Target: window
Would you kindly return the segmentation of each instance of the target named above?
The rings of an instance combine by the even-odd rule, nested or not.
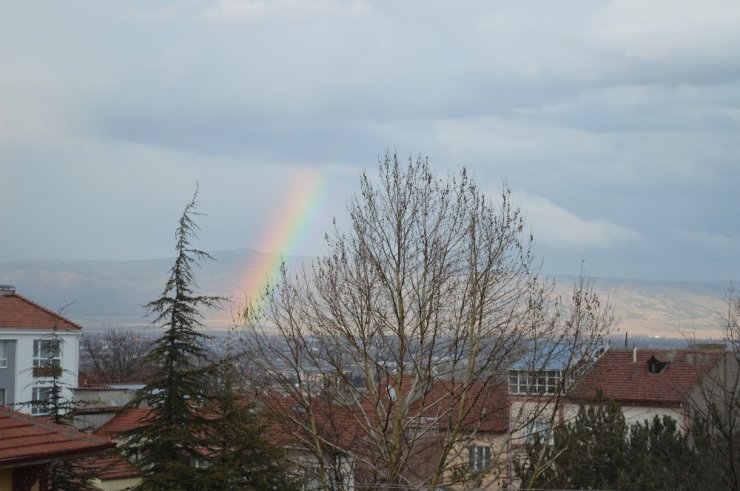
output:
[[[559,387],[561,375],[560,371],[540,371],[530,372],[519,370],[513,370],[509,372],[509,393],[514,394],[555,394]]]
[[[528,443],[532,443],[536,435],[538,435],[541,442],[548,442],[552,443],[551,422],[550,420],[538,419],[527,423],[527,430],[526,439]]]
[[[6,405],[7,401],[6,400],[6,389],[4,388],[0,388],[0,405]]]
[[[33,341],[33,368],[50,367],[60,367],[60,341],[57,339],[42,339]]]
[[[482,472],[490,467],[491,459],[491,446],[471,446],[469,449],[469,469],[474,472]]]
[[[52,387],[34,387],[32,393],[32,415],[39,415],[48,414],[50,409],[49,406],[52,403],[53,391]]]
[[[0,341],[0,368],[7,368],[8,356],[8,342],[6,341]]]

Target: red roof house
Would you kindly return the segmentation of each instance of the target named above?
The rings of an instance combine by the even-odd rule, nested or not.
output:
[[[18,410],[35,414],[42,414],[44,410],[42,405],[28,403],[41,401],[50,398],[51,376],[58,376],[63,387],[62,395],[65,399],[72,400],[71,388],[77,384],[77,374],[79,370],[79,340],[82,329],[80,325],[16,293],[14,287],[0,284],[0,405],[14,405]]]

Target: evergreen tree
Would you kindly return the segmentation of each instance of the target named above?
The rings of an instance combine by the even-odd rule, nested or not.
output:
[[[526,445],[526,458],[515,464],[516,475],[522,480],[522,489],[590,489],[671,491],[678,490],[715,489],[710,466],[705,465],[700,450],[691,446],[688,436],[682,435],[674,419],[665,416],[633,425],[627,438],[627,427],[620,407],[614,402],[587,407],[581,406],[574,422],[555,428],[552,443],[537,436]]]
[[[193,268],[203,259],[212,259],[210,255],[193,247],[191,243],[197,236],[198,227],[194,221],[197,192],[185,208],[176,230],[176,257],[162,295],[145,306],[155,317],[151,324],[164,327],[164,332],[145,359],[145,363],[157,368],[154,374],[127,407],[148,406],[151,411],[140,427],[124,434],[124,444],[119,448],[123,456],[137,463],[144,473],[139,489],[173,490],[207,488],[208,479],[204,467],[197,464],[206,458],[208,428],[209,422],[202,409],[206,400],[204,386],[209,368],[203,343],[207,336],[197,330],[203,327],[201,309],[218,307],[223,299],[219,297],[201,295],[195,292],[196,284]]]
[[[574,422],[556,427],[550,443],[548,435],[543,438],[537,435],[526,446],[526,456],[524,461],[515,462],[515,472],[522,481],[522,488],[547,489],[624,489],[628,483],[626,474],[628,445],[626,440],[627,428],[621,409],[616,403],[610,402],[580,407]]]
[[[210,433],[209,464],[209,480],[208,489],[219,490],[233,489],[286,491],[301,489],[300,484],[287,462],[284,453],[281,448],[267,441],[265,434],[269,427],[268,415],[261,411],[257,401],[247,399],[245,394],[239,392],[236,386],[237,375],[233,371],[230,358],[226,358],[219,366],[217,383],[218,391]]]
[[[42,337],[37,350],[49,350],[41,357],[47,361],[30,369],[34,371],[34,377],[43,391],[38,398],[23,404],[31,407],[34,414],[47,417],[53,423],[66,426],[73,426],[75,422],[75,415],[76,403],[64,394],[65,389],[69,390],[68,384],[64,382],[62,378],[65,373],[74,373],[61,367],[58,358],[65,340],[58,334],[58,328],[55,324],[51,333]],[[89,483],[96,477],[95,473],[84,467],[76,464],[75,460],[66,459],[50,463],[47,478],[47,489],[54,491],[76,491],[88,488]],[[61,314],[64,307],[58,311]]]
[[[635,491],[648,489],[669,491],[676,490],[716,489],[709,485],[707,467],[703,466],[697,452],[691,447],[687,436],[681,434],[675,420],[664,415],[662,419],[656,415],[651,422],[647,421],[632,426],[630,430],[628,466],[627,470],[630,489]]]

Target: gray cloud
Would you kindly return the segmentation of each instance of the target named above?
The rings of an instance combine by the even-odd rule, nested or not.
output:
[[[49,4],[10,2],[0,6],[0,18],[17,20],[0,29],[0,54],[5,62],[0,85],[0,260],[31,258],[143,257],[168,255],[171,221],[200,179],[205,220],[203,240],[213,249],[257,246],[279,204],[289,198],[286,183],[301,169],[315,169],[325,177],[326,207],[312,219],[313,236],[293,252],[312,253],[333,215],[340,215],[361,169],[374,166],[377,155],[389,149],[412,155],[426,154],[441,172],[467,164],[483,188],[495,191],[503,179],[529,199],[530,222],[549,270],[573,273],[585,255],[592,273],[674,279],[740,278],[740,254],[734,246],[740,230],[738,218],[740,99],[740,7],[731,1],[661,3],[629,1],[503,2],[475,1],[462,4],[347,0],[197,0],[193,2],[152,2]]]

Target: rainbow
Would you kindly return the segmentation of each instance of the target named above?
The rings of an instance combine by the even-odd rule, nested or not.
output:
[[[305,169],[293,171],[291,180],[280,198],[280,206],[275,214],[271,216],[265,229],[260,235],[260,240],[254,248],[264,253],[255,264],[249,265],[240,283],[239,292],[247,303],[257,301],[271,279],[277,278],[283,257],[289,255],[299,253],[298,249],[304,242],[312,229],[312,225],[326,201],[327,180],[325,174],[318,170]]]

